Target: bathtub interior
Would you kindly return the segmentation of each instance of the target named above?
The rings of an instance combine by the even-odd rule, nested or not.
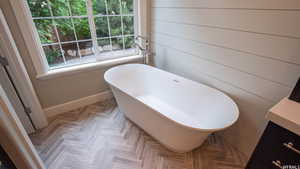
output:
[[[128,65],[123,65],[110,70],[109,74],[105,77],[108,82],[115,87],[123,91],[158,112],[165,117],[187,127],[204,130],[219,130],[228,127],[236,121],[238,117],[238,109],[235,103],[223,93],[211,88],[173,74],[145,65],[135,64],[130,64]]]
[[[139,69],[133,70],[125,69],[122,67],[118,67],[111,69],[105,73],[105,80],[115,87],[134,97],[138,96],[145,91],[145,86],[147,82],[145,80],[144,81],[146,72],[142,70],[137,70]]]

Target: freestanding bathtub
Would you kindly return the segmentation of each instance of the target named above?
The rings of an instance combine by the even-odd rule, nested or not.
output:
[[[220,91],[173,74],[150,66],[139,64],[128,64],[115,67],[108,70],[104,76],[105,80],[109,83],[120,109],[125,115],[128,118],[169,149],[178,152],[188,152],[201,145],[208,135],[216,131],[222,130],[232,125],[238,119],[239,111],[237,106],[234,101]]]

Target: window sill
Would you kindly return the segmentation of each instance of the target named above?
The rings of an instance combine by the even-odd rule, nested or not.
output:
[[[101,68],[110,67],[115,66],[119,64],[123,64],[136,61],[140,61],[142,58],[142,56],[140,55],[133,55],[135,56],[130,56],[113,59],[84,64],[75,66],[57,69],[51,70],[43,74],[37,75],[37,79],[40,80],[44,80],[56,78],[73,74],[95,70]]]

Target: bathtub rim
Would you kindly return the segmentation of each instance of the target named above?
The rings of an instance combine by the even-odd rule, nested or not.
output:
[[[125,65],[140,65],[152,67],[152,66],[147,65],[143,64],[137,64],[133,63],[135,64],[129,64],[119,65],[111,68],[106,71],[105,70],[104,77],[105,81],[111,86],[124,93],[131,97],[135,100],[141,103],[152,110],[156,112],[155,113],[164,118],[172,122],[185,128],[186,128],[203,132],[215,132],[223,130],[230,127],[236,123],[238,121],[240,113],[239,109],[235,101],[226,94],[219,90],[206,85],[192,80],[186,78],[169,72],[162,70],[161,71],[175,75],[185,79],[186,80],[191,81],[195,83],[198,83],[211,89],[215,90],[215,91],[220,93],[225,97],[227,97],[233,105],[236,113],[237,115],[236,119],[231,122],[232,123],[223,127],[207,129],[203,128],[195,127],[181,123],[177,121],[172,119],[165,115],[161,113],[157,110],[149,105],[136,98],[137,97],[124,91],[107,80],[107,78],[109,71],[116,68],[121,67]],[[154,68],[158,69],[159,68],[154,67]]]

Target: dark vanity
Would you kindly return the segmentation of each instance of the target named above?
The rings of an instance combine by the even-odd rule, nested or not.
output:
[[[285,98],[279,103],[272,108],[266,116],[269,122],[262,136],[251,157],[245,169],[300,169],[300,103]]]
[[[0,146],[0,169],[16,169],[15,165],[13,163],[3,148]]]

